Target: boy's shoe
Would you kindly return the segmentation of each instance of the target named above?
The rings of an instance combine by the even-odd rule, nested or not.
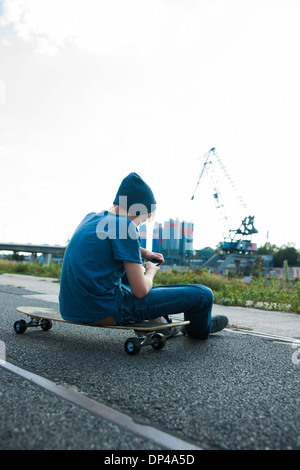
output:
[[[163,330],[158,330],[159,333],[163,334],[166,338],[167,339],[175,336],[181,332],[181,331],[180,327],[170,327],[172,328],[161,329]],[[164,317],[167,321],[168,323],[172,323],[172,319],[170,319],[168,315],[165,315]]]
[[[156,332],[163,334],[166,338],[167,339],[173,337],[179,333],[180,333],[181,330],[180,327],[170,327],[172,328],[161,329],[163,330],[159,330]]]
[[[228,325],[228,321],[229,322],[227,317],[222,315],[217,315],[213,317],[212,318],[211,330],[210,333],[215,333],[222,330],[223,329]],[[185,326],[182,326],[181,329],[182,334],[186,336],[188,336]]]
[[[228,325],[228,321],[229,322],[227,317],[223,315],[217,315],[213,317],[212,318],[211,330],[210,333],[215,333],[222,330],[223,329]]]

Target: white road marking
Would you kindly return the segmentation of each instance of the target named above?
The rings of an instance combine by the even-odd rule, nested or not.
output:
[[[4,360],[0,359],[0,366],[7,370],[16,374],[46,390],[88,411],[94,415],[98,416],[121,427],[127,431],[131,432],[144,438],[149,439],[157,443],[160,447],[172,450],[203,450],[203,449],[151,426],[137,423],[129,416],[105,405],[87,397],[78,392],[59,385],[34,373],[27,371]]]

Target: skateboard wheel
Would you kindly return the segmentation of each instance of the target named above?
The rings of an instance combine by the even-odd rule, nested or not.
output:
[[[43,331],[47,331],[51,329],[53,325],[52,321],[47,319],[42,319],[40,323],[40,325]]]
[[[163,334],[157,333],[155,333],[152,337],[152,346],[155,350],[159,350],[161,349],[165,346],[166,342],[166,338]]]
[[[14,331],[18,334],[22,334],[26,331],[27,327],[26,321],[24,320],[19,320],[14,323]]]
[[[139,340],[136,338],[130,338],[128,339],[127,339],[124,345],[125,351],[130,355],[135,355],[139,353],[141,349],[141,346]]]

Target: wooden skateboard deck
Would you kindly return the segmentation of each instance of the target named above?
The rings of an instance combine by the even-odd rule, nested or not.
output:
[[[52,322],[55,321],[70,324],[74,324],[84,326],[90,326],[98,328],[104,328],[130,330],[134,330],[138,337],[136,338],[129,338],[124,345],[125,351],[129,354],[133,355],[138,353],[143,346],[150,345],[155,349],[161,349],[165,346],[166,338],[164,335],[159,333],[160,330],[186,325],[190,323],[189,321],[182,321],[165,324],[153,322],[149,321],[129,324],[124,326],[114,325],[90,325],[85,323],[68,321],[63,319],[58,311],[54,309],[48,308],[21,306],[16,309],[17,311],[30,317],[30,321],[19,320],[14,323],[14,329],[17,334],[23,334],[28,327],[36,327],[40,326],[45,332],[52,328]]]

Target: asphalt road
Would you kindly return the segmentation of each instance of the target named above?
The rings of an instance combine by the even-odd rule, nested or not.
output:
[[[19,287],[0,285],[1,327],[0,334],[2,357],[13,370],[0,365],[0,449],[90,449],[135,451],[139,450],[156,451],[187,448],[212,449],[300,449],[300,396],[299,392],[300,344],[274,337],[249,335],[229,329],[213,335],[206,341],[199,341],[181,336],[168,340],[166,347],[161,352],[146,347],[136,356],[128,356],[122,346],[129,333],[125,331],[100,329],[55,323],[53,329],[48,332],[29,328],[24,335],[15,335],[12,323],[23,316],[14,309],[21,304],[57,308],[57,302],[52,303],[38,297],[36,291],[29,291]],[[41,383],[31,380],[28,372],[41,379]],[[59,386],[62,396],[54,392]],[[297,328],[299,316],[294,316]],[[126,427],[126,418],[132,427]],[[47,379],[45,387],[42,379]],[[102,408],[106,404],[104,415]]]

